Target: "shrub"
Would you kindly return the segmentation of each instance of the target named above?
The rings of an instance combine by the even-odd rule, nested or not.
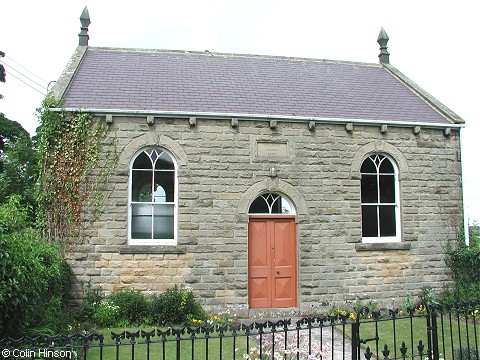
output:
[[[92,322],[96,325],[101,327],[124,326],[143,324],[154,325],[188,323],[192,324],[192,319],[196,319],[200,323],[210,319],[207,323],[217,325],[233,321],[229,313],[221,314],[207,318],[205,312],[189,289],[173,288],[158,296],[154,295],[148,296],[136,290],[115,290],[108,296],[102,297],[103,289],[99,288],[94,288],[88,283],[84,288],[85,296],[77,312],[76,319],[86,325]]]
[[[420,297],[421,301],[427,306],[432,306],[438,304],[438,302],[436,300],[435,291],[430,287],[422,287],[421,293],[419,297]]]
[[[83,292],[84,290],[85,295],[77,311],[76,318],[81,322],[88,322],[92,320],[95,312],[96,306],[101,303],[102,297],[102,288],[93,288],[90,282],[86,284],[86,285],[82,284]]]
[[[139,291],[133,290],[118,290],[113,292],[108,298],[113,305],[118,307],[118,316],[120,321],[126,322],[130,324],[135,324],[142,323],[147,315],[149,310],[147,298]]]
[[[453,291],[447,291],[447,293],[443,295],[444,299],[448,299],[459,302],[460,301],[474,301],[479,300],[480,288],[479,273],[480,275],[480,247],[476,246],[467,246],[465,243],[464,238],[460,236],[455,247],[448,243],[445,260],[447,265],[452,271],[452,275],[454,282],[454,287]]]
[[[102,300],[96,305],[95,310],[93,315],[93,319],[98,326],[107,327],[114,326],[118,324],[119,320],[120,310],[119,306],[115,305],[112,301],[108,300]]]
[[[190,289],[180,289],[176,286],[173,288],[169,289],[159,296],[152,297],[150,307],[150,313],[154,323],[161,324],[167,323],[174,324],[184,323],[193,318],[198,319],[205,319],[205,312],[192,293]]]
[[[43,240],[36,231],[29,227],[28,218],[28,207],[20,205],[20,196],[11,196],[6,203],[0,206],[0,336],[17,336],[23,334],[27,329],[40,328],[44,331],[61,331],[60,327],[66,326],[65,305],[68,294],[70,274],[68,268],[57,246]]]

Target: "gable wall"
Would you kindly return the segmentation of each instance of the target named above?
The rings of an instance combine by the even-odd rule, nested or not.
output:
[[[119,288],[129,288],[158,293],[176,284],[189,286],[207,306],[247,308],[247,256],[248,204],[263,191],[280,191],[294,200],[297,210],[298,290],[299,307],[306,309],[318,303],[352,301],[361,298],[391,304],[393,298],[403,297],[408,290],[418,293],[422,286],[431,286],[439,290],[448,279],[442,255],[446,241],[455,239],[455,226],[460,226],[462,217],[459,135],[456,130],[447,138],[441,129],[423,129],[415,136],[410,128],[388,127],[387,133],[380,133],[380,127],[355,125],[353,132],[346,132],[345,125],[317,124],[315,130],[309,130],[306,123],[278,122],[276,129],[271,129],[268,121],[239,121],[238,129],[231,127],[229,120],[197,120],[197,126],[190,127],[187,119],[156,119],[154,125],[148,125],[145,117],[115,117],[110,129],[110,136],[118,142],[119,161],[111,179],[111,190],[103,216],[86,230],[87,239],[69,255],[75,278],[110,291]],[[132,155],[144,146],[163,146],[174,155],[178,163],[179,199],[178,246],[140,247],[127,246],[127,211],[129,164]],[[372,149],[386,149],[399,165],[401,181],[402,244],[409,244],[410,249],[377,250],[369,248],[361,250],[361,227],[359,161]],[[268,159],[255,156],[258,141],[287,143],[288,157],[280,159]],[[277,178],[269,178],[269,164],[276,164]]]

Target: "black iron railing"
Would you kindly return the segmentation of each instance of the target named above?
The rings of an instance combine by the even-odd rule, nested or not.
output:
[[[101,334],[84,332],[80,334],[51,336],[25,337],[18,339],[0,339],[0,349],[3,358],[46,359],[160,359],[164,360],[197,359],[330,359],[334,360],[387,359],[479,360],[480,340],[480,303],[467,303],[448,307],[419,305],[411,309],[401,310],[382,309],[374,311],[362,308],[354,316],[343,312],[330,316],[318,316],[292,320],[263,321],[225,326],[175,327],[165,327],[148,330],[116,331]]]
[[[473,360],[479,360],[480,342],[480,302],[473,302],[447,306],[419,304],[415,307],[401,311],[397,309],[385,309],[369,312],[364,308],[359,311],[359,317],[353,326],[352,345],[356,350],[356,354],[352,354],[352,359],[392,359]]]

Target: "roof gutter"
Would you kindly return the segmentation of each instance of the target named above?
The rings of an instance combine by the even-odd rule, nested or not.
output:
[[[268,121],[273,120],[289,122],[301,122],[312,121],[321,123],[342,124],[353,123],[353,124],[374,126],[383,125],[390,125],[400,127],[413,127],[418,126],[426,128],[463,128],[465,124],[441,123],[385,120],[357,119],[311,117],[276,115],[252,114],[230,113],[197,112],[171,111],[132,110],[110,109],[63,108],[51,108],[50,110],[57,112],[62,111],[92,113],[99,115],[105,115],[109,114],[117,116],[124,116],[126,117],[137,116],[137,117],[150,115],[157,117],[169,118],[173,117],[188,118],[192,117],[208,119],[226,119],[237,118],[243,120],[261,120]]]

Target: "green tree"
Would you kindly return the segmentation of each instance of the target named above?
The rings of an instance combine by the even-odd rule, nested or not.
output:
[[[11,141],[17,141],[20,137],[25,136],[29,137],[29,133],[23,128],[21,124],[15,121],[7,119],[4,115],[0,113],[0,155],[2,154],[7,143]]]
[[[34,144],[28,133],[19,123],[0,116],[0,203],[4,203],[9,196],[15,194],[22,196],[24,202],[35,208],[35,183],[38,175],[37,154]]]
[[[0,66],[0,82],[5,82],[6,80],[6,72],[4,67],[1,63]],[[1,51],[0,52],[0,57],[4,57],[5,55],[5,53]],[[3,97],[0,93],[0,100]]]
[[[4,151],[0,156],[1,165],[0,174],[0,203],[4,203],[8,197],[14,194],[20,195],[25,203],[35,210],[36,206],[36,201],[35,186],[38,175],[37,156],[37,152],[32,141],[28,136],[22,135],[15,141],[8,142],[5,146]]]
[[[28,132],[23,128],[21,124],[13,120],[6,118],[4,114],[0,112],[0,204],[5,202],[8,196],[15,194],[21,195],[24,201],[31,206],[35,207],[35,184],[37,177],[38,168],[37,163],[37,152],[31,139]],[[0,64],[0,82],[6,82],[6,72],[4,66]],[[5,57],[4,53],[0,50],[0,57]]]
[[[0,113],[0,154],[1,156],[7,142],[16,140],[19,136],[24,135],[29,136],[28,132],[21,126],[18,122],[7,119],[3,113]],[[0,82],[6,82],[6,72],[4,66],[0,63]],[[5,56],[4,52],[0,51],[0,58]],[[3,97],[0,93],[0,99]],[[1,162],[0,164],[0,173],[1,171]]]

